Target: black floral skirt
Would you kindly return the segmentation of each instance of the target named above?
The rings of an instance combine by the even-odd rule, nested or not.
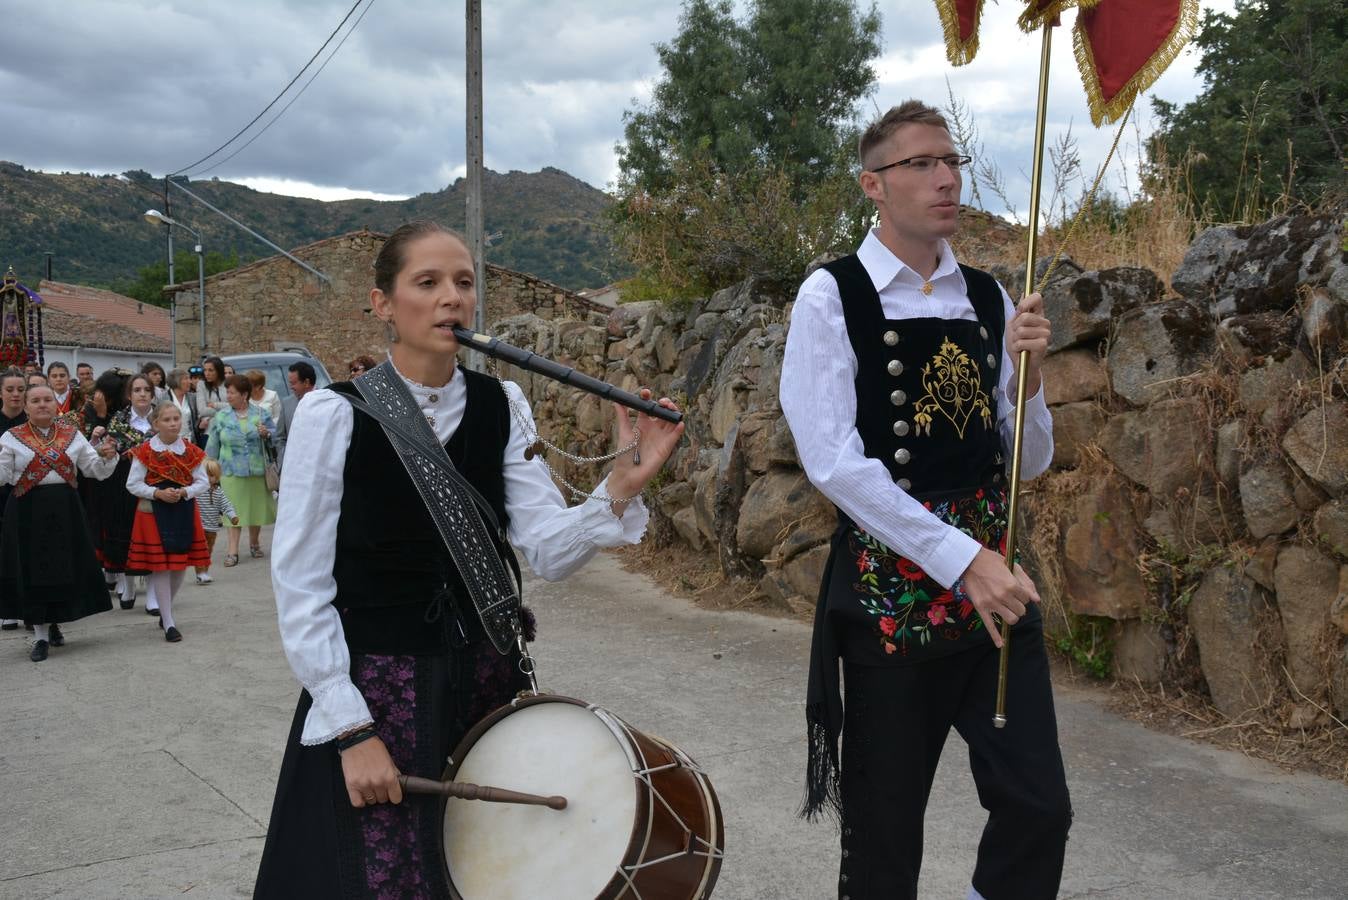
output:
[[[407,900],[450,897],[440,840],[441,815],[439,798],[416,795],[405,796],[403,802],[356,809],[350,803],[335,742],[305,747],[299,741],[312,700],[302,691],[286,747],[254,895],[258,898],[314,897]],[[352,680],[366,701],[380,737],[401,773],[439,779],[451,751],[474,724],[526,687],[516,655],[502,656],[485,640],[441,655],[352,654]]]

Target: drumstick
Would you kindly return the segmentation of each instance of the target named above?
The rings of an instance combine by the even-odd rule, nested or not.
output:
[[[453,798],[491,802],[546,806],[555,810],[564,810],[567,806],[567,799],[561,796],[542,796],[464,782],[440,781],[414,776],[399,775],[398,780],[405,793],[437,795]]]

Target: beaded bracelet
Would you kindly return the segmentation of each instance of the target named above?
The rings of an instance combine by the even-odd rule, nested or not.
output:
[[[346,736],[337,739],[337,748],[339,752],[343,752],[371,738],[377,737],[377,732],[373,725],[367,725]]]

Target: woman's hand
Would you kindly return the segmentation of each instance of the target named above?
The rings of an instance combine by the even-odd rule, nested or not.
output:
[[[97,451],[98,455],[104,458],[114,458],[117,454],[117,449],[116,444],[111,437],[105,437],[97,447]]]
[[[264,424],[258,424],[257,430],[262,439],[266,440],[270,437],[270,432]]]
[[[683,422],[676,424],[639,412],[636,423],[641,432],[636,454],[629,453],[619,457],[615,462],[607,484],[608,494],[616,499],[612,506],[615,515],[621,516],[629,500],[638,495],[666,462],[680,441],[685,427]],[[632,442],[634,432],[630,412],[625,406],[614,403],[617,420],[617,438],[619,446],[624,447]],[[659,406],[676,411],[677,407],[668,397],[660,399]],[[640,396],[647,400],[651,398],[650,389],[641,389]]]
[[[402,799],[402,790],[398,780],[399,772],[385,746],[378,737],[372,737],[340,753],[341,765],[351,805],[358,808],[386,802],[400,803]]]
[[[170,504],[179,502],[183,496],[183,490],[179,488],[162,488],[155,491],[155,498]]]

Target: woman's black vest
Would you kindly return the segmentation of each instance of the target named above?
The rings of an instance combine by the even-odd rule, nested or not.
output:
[[[343,472],[344,486],[337,533],[334,575],[338,588],[333,603],[341,613],[347,642],[355,653],[434,653],[485,638],[460,576],[421,497],[380,425],[362,411],[353,410],[353,429]],[[508,528],[502,458],[510,435],[510,409],[502,386],[495,378],[460,368],[455,376],[465,378],[467,397],[463,420],[445,447],[452,462],[491,505],[503,529]],[[357,395],[350,381],[329,386],[340,394]],[[499,549],[509,561],[511,551],[504,545]]]

